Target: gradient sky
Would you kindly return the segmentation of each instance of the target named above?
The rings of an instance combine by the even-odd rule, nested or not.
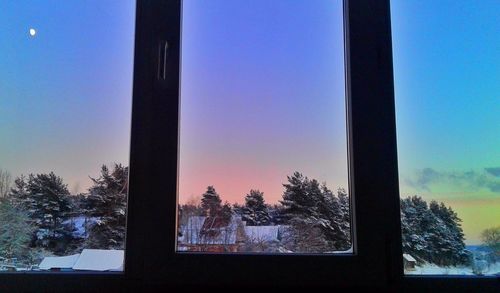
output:
[[[309,177],[326,183],[332,189],[347,187],[347,156],[345,111],[342,1],[323,0],[319,1],[261,0],[244,1],[224,0],[200,1],[184,1],[183,13],[180,159],[179,198],[182,202],[201,195],[208,185],[213,185],[224,200],[241,203],[250,189],[259,189],[264,192],[265,201],[272,203],[281,199],[286,176],[298,171]]]
[[[89,176],[97,176],[101,165],[116,162],[128,164],[131,112],[135,1],[35,1],[17,0],[13,1],[0,1],[0,168],[10,171],[15,176],[22,174],[54,171],[68,183],[70,191],[84,192],[90,184]],[[38,32],[33,38],[29,34],[30,27]]]
[[[341,0],[251,0],[216,0],[206,1],[184,0],[181,100],[181,146],[179,195],[181,202],[202,195],[207,185],[214,185],[225,201],[240,202],[251,187],[264,191],[267,202],[275,202],[281,198],[286,176],[297,170],[310,177],[326,182],[330,188],[347,187],[347,176],[342,18]],[[0,167],[15,175],[54,171],[65,179],[71,191],[84,192],[90,183],[88,176],[97,176],[101,164],[116,162],[127,164],[129,147],[135,7],[135,1],[0,1]],[[392,10],[401,196],[419,194],[428,200],[435,199],[451,205],[463,220],[468,244],[475,244],[482,229],[500,224],[500,38],[500,2],[496,0],[431,1],[393,0]],[[28,36],[30,27],[38,30],[35,37]]]
[[[432,1],[410,0],[391,0],[398,140],[401,196],[417,194],[428,200],[434,199],[450,205],[462,219],[467,244],[479,244],[479,233],[486,228],[500,225],[500,30],[500,4],[499,0],[464,1],[448,0]]]

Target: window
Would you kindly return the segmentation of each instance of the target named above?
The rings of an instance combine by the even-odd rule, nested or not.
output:
[[[16,1],[0,3],[0,85],[0,188],[0,272],[17,271],[122,271],[125,245],[127,190],[131,115],[135,1],[106,2],[96,1]]]
[[[405,1],[392,1],[392,16],[396,106],[402,222],[405,273],[412,275],[494,275],[500,273],[500,172],[499,139],[500,127],[499,118],[500,102],[498,76],[500,66],[498,48],[498,17],[500,6],[497,1],[445,1],[435,2]]]
[[[394,99],[390,9],[388,0],[344,0],[343,7],[345,99],[347,139],[347,153],[351,223],[356,233],[351,234],[352,252],[331,254],[323,253],[187,253],[178,251],[179,189],[182,179],[185,127],[179,114],[187,110],[204,110],[204,107],[185,108],[185,91],[201,85],[183,73],[187,55],[181,47],[186,39],[181,34],[182,4],[200,6],[220,4],[225,1],[137,0],[135,10],[135,31],[132,115],[130,131],[129,168],[124,271],[100,273],[95,271],[51,273],[32,271],[26,273],[8,272],[0,273],[0,291],[63,291],[70,287],[93,291],[141,291],[217,287],[237,289],[244,287],[272,288],[325,287],[336,289],[367,287],[388,291],[420,292],[425,291],[453,292],[464,291],[496,292],[499,283],[493,275],[480,278],[404,275],[398,176],[398,158],[396,150],[396,121]],[[22,12],[14,9],[15,4],[1,3],[0,8],[0,76],[0,93],[14,84],[6,78],[5,64],[19,59],[16,55],[3,53],[13,44],[3,42],[4,36],[13,34],[22,15],[30,10],[30,6],[23,7]],[[119,15],[125,5],[121,3],[111,10],[102,7],[111,3],[91,2],[94,10],[86,21],[101,13],[106,14],[99,22],[99,33],[103,33],[114,26],[106,24]],[[30,36],[30,28],[34,29],[35,40],[45,34],[40,26],[32,24],[22,28],[25,35]],[[123,38],[115,52],[105,62],[131,50]],[[270,1],[253,1],[247,12],[261,8],[265,14]],[[35,13],[55,11],[64,4],[45,2],[52,8],[34,9]],[[278,14],[287,10],[289,5],[302,5],[305,1],[282,1],[286,4]],[[218,68],[203,68],[207,75],[218,75]],[[0,120],[5,116],[3,96],[0,96]],[[104,55],[108,48],[100,47],[114,38],[106,38],[98,44]],[[79,80],[68,77],[61,90]],[[109,79],[125,74],[125,70],[102,77]],[[82,7],[71,20],[87,15]],[[218,65],[231,56],[224,56],[211,61]],[[43,77],[50,79],[56,67],[52,66]],[[310,10],[321,1],[306,1],[312,5],[303,9]],[[336,7],[340,0],[320,2]],[[86,79],[95,83],[100,71]],[[11,130],[16,127],[0,125],[0,131]],[[306,31],[308,21],[295,28]],[[210,54],[197,47],[195,53],[203,55]],[[88,66],[92,65],[89,58],[80,55]],[[123,29],[119,32],[131,37],[130,30]],[[338,36],[332,35],[331,42],[337,45]],[[321,28],[329,30],[341,27],[337,22],[333,27]],[[75,38],[75,42],[84,42],[90,38]],[[396,83],[400,79],[396,60]],[[309,42],[300,44],[307,52]],[[56,127],[63,127],[67,121],[58,122]],[[0,148],[5,149],[3,132]],[[224,18],[216,18],[215,22],[223,22]],[[227,0],[227,7],[235,4]],[[310,178],[320,177],[305,173]],[[342,67],[327,67],[334,70]]]
[[[350,252],[351,248],[348,172],[344,64],[343,10],[341,1],[268,1],[224,0],[203,2],[185,0],[183,4],[182,14],[179,173],[179,209],[177,250],[191,252],[284,253],[317,253]]]

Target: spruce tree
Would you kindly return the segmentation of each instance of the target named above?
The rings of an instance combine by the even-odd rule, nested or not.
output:
[[[270,222],[270,218],[267,206],[266,206],[262,192],[258,190],[250,190],[250,193],[245,196],[245,204],[243,208],[243,214],[242,219],[246,222],[248,226],[257,226],[268,225]]]

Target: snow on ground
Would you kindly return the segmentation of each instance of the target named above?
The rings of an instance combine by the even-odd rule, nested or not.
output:
[[[472,271],[472,267],[440,267],[436,265],[432,264],[427,264],[420,266],[416,266],[416,270],[405,270],[405,274],[412,275],[476,275]],[[491,275],[500,275],[500,262],[497,262],[487,267],[483,274],[484,276]]]

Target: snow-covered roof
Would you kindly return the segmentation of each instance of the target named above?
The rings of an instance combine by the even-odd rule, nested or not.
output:
[[[406,261],[415,262],[417,261],[409,254],[403,254],[403,257]]]
[[[72,269],[74,265],[77,261],[80,256],[80,254],[76,254],[72,255],[59,257],[45,257],[40,264],[39,267],[41,270],[62,269]]]
[[[73,267],[74,270],[81,270],[104,271],[123,271],[124,254],[124,250],[108,250],[88,249],[84,249],[80,255],[77,261]]]
[[[278,241],[279,237],[282,227],[278,225],[273,225],[275,226],[246,226],[244,227],[246,236],[250,239],[254,241]]]

